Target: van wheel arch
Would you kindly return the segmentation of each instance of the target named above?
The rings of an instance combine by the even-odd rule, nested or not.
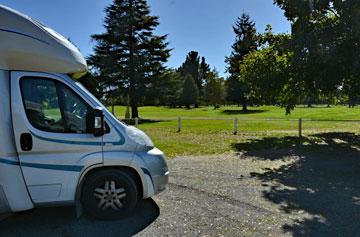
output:
[[[138,191],[138,195],[142,200],[143,196],[143,191],[144,193],[142,182],[140,176],[136,170],[130,167],[124,166],[102,166],[100,167],[96,167],[86,172],[86,173],[80,182],[77,188],[75,199],[76,209],[78,218],[82,214],[81,201],[81,196],[85,181],[90,177],[96,174],[97,172],[107,170],[113,170],[115,169],[123,172],[131,176],[133,179],[136,185]]]

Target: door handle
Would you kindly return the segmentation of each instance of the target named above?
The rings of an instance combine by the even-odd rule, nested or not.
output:
[[[21,149],[24,151],[31,151],[33,147],[33,141],[32,137],[30,133],[24,133],[23,134],[22,133],[20,137],[20,141]]]

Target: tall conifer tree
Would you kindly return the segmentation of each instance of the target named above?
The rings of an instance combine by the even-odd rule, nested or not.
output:
[[[232,52],[230,56],[226,58],[227,70],[230,74],[230,76],[226,82],[227,86],[227,99],[228,101],[243,105],[243,110],[247,110],[247,106],[248,100],[247,98],[248,90],[246,83],[240,80],[240,65],[246,55],[252,51],[257,49],[257,36],[256,32],[255,23],[251,20],[249,15],[244,13],[241,17],[238,18],[234,26],[233,25],[233,30],[236,36],[235,41],[232,47]]]
[[[149,7],[146,0],[114,0],[112,4],[105,9],[106,16],[104,24],[106,33],[93,35],[92,38],[97,44],[94,49],[94,53],[89,59],[90,64],[102,79],[103,83],[110,95],[117,96],[128,94],[130,99],[131,113],[132,118],[138,117],[138,106],[141,102],[146,92],[146,88],[157,78],[164,69],[164,64],[170,55],[170,50],[166,41],[167,35],[158,36],[154,34],[154,31],[159,24],[159,18],[156,16],[151,16]]]
[[[194,105],[198,104],[199,94],[198,89],[196,83],[193,78],[190,74],[188,74],[184,77],[184,81],[182,93],[180,99],[181,103],[187,107],[185,108],[190,108],[190,105]]]

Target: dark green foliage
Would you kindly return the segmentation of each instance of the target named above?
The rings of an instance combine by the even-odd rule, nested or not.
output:
[[[205,57],[201,57],[201,60],[199,54],[199,53],[195,51],[192,51],[187,54],[185,62],[182,65],[179,69],[179,73],[180,71],[183,77],[184,77],[188,74],[192,76],[195,82],[198,89],[199,99],[199,100],[195,106],[196,107],[198,107],[198,103],[199,103],[204,100],[204,87],[208,78],[210,71],[211,73],[210,67],[207,63]]]
[[[85,75],[86,76],[81,77],[78,81],[90,92],[96,97],[100,99],[103,99],[103,89],[100,84],[101,78],[100,78],[90,72]]]
[[[181,105],[185,106],[204,104],[220,105],[224,97],[228,103],[242,105],[245,111],[248,105],[272,104],[284,106],[288,114],[298,104],[325,103],[329,105],[336,103],[348,103],[351,108],[360,102],[360,1],[348,0],[331,0],[327,1],[313,0],[274,0],[274,4],[281,8],[292,25],[291,35],[285,34],[274,34],[269,25],[263,34],[257,34],[254,23],[246,13],[238,18],[233,28],[235,39],[231,54],[226,58],[228,77],[223,83],[211,70],[206,60],[195,51],[189,52],[185,61],[178,70],[165,70],[164,65],[170,53],[166,41],[166,35],[158,36],[153,33],[159,22],[158,17],[151,16],[145,0],[114,0],[113,4],[106,8],[105,33],[92,36],[97,43],[93,55],[89,58],[92,74],[79,80],[95,95],[110,104],[127,104],[130,97],[132,117],[138,117],[137,109],[138,105],[167,105],[173,107]]]
[[[205,84],[208,78],[209,78],[209,74],[211,73],[210,65],[208,64],[207,63],[205,57],[203,57],[201,58],[200,69],[200,77],[203,83],[205,82]]]
[[[238,105],[242,104],[243,106],[243,110],[246,111],[247,109],[247,100],[246,96],[248,95],[249,91],[247,84],[242,81],[241,82],[239,77],[234,77],[230,76],[226,81],[225,83],[226,89],[226,101],[231,104],[233,104],[233,103]]]
[[[203,57],[201,58],[200,69],[200,76],[202,84],[202,85],[206,84],[209,79],[210,75],[212,72],[210,68],[210,66],[211,65],[207,64],[205,57]]]
[[[247,111],[248,96],[249,92],[248,87],[240,78],[240,65],[243,61],[244,57],[252,51],[257,49],[257,36],[256,32],[255,23],[251,21],[250,16],[246,14],[242,14],[242,16],[238,18],[233,29],[236,36],[235,38],[235,42],[232,47],[232,52],[230,56],[226,58],[227,70],[230,74],[227,84],[227,101],[243,105],[243,109]]]
[[[289,83],[288,88],[298,85],[297,89],[291,88],[295,92],[292,96],[297,97],[305,94],[308,98],[309,106],[313,102],[322,97],[328,98],[328,101],[333,101],[334,96],[338,95],[339,91],[347,96],[340,96],[343,98],[347,97],[349,105],[352,106],[358,102],[360,87],[358,76],[360,72],[360,1],[346,0],[340,0],[320,1],[316,0],[308,1],[280,0],[276,0],[273,2],[285,11],[285,15],[292,23],[292,38],[288,48],[293,54],[290,66],[293,73],[293,83]],[[289,98],[292,102],[286,103],[293,108],[294,98]]]
[[[224,101],[225,88],[224,87],[224,79],[219,77],[218,72],[215,70],[209,72],[207,78],[207,82],[205,86],[205,98],[207,103],[214,106],[214,108],[218,108]]]
[[[288,68],[288,60],[289,56],[285,54],[281,55],[271,46],[252,52],[245,57],[243,62],[240,67],[241,71],[241,79],[245,81],[248,85],[250,89],[251,93],[251,97],[256,99],[259,103],[269,105],[276,105],[282,99],[278,97],[282,95],[282,89],[289,78],[289,74],[287,72]]]
[[[233,25],[233,30],[235,34],[235,42],[232,46],[232,52],[230,56],[226,58],[227,70],[231,75],[236,77],[240,75],[239,65],[242,61],[245,56],[250,52],[257,49],[257,37],[256,32],[255,23],[251,20],[249,15],[244,13],[241,17],[238,18],[234,27]]]
[[[152,105],[167,105],[171,107],[175,107],[180,104],[180,96],[182,91],[183,85],[183,79],[180,73],[174,70],[168,69],[163,73],[155,83],[151,94],[148,95],[148,99],[156,102],[152,102]]]
[[[352,107],[360,102],[360,61],[360,1],[342,0],[335,0],[325,1],[313,0],[309,1],[305,0],[298,1],[292,0],[273,0],[277,5],[285,11],[285,15],[292,24],[291,36],[284,34],[273,34],[269,25],[264,34],[256,35],[254,24],[249,23],[249,17],[244,15],[239,19],[234,29],[235,33],[239,35],[233,47],[233,54],[226,59],[230,76],[226,82],[227,90],[227,101],[235,103],[279,104],[286,108],[286,113],[290,113],[298,103],[311,105],[315,103],[325,103],[329,105],[345,101]]]
[[[190,74],[195,82],[197,86],[197,87],[201,89],[203,85],[202,79],[200,76],[200,58],[199,53],[195,51],[192,51],[188,53],[188,54],[185,61],[180,68],[180,70],[183,76],[185,76],[188,74]]]
[[[94,67],[102,81],[102,85],[108,93],[106,94],[111,97],[116,97],[120,95],[129,95],[132,118],[138,117],[138,105],[143,102],[145,96],[154,82],[164,70],[164,64],[170,55],[170,51],[167,47],[166,39],[166,35],[158,36],[153,33],[155,29],[159,24],[159,18],[155,16],[151,16],[146,0],[115,0],[112,4],[105,9],[106,16],[104,24],[106,30],[105,33],[93,35],[92,38],[97,44],[94,49],[94,53],[89,59],[90,64]]]
[[[285,46],[291,38],[287,35],[283,34],[273,34],[271,26],[268,25],[264,34],[258,35],[259,43],[258,42],[259,48],[247,54],[240,65],[240,79],[247,87],[249,91],[248,97],[252,102],[256,102],[257,104],[276,105],[280,105],[284,104],[284,99],[288,93],[286,85],[291,82],[292,78],[291,71],[289,71],[289,62],[291,59],[291,52],[287,51]]]
[[[199,94],[197,86],[194,80],[190,74],[188,74],[184,77],[184,81],[183,88],[181,95],[180,100],[181,105],[185,105],[188,108],[190,108],[190,105],[194,105],[198,104],[199,96]]]
[[[179,70],[183,76],[185,78],[187,74],[191,75],[196,84],[199,96],[201,93],[203,87],[203,83],[204,83],[200,73],[200,58],[199,53],[195,51],[192,51],[187,54],[185,62],[182,65]],[[198,101],[194,107],[198,107]]]

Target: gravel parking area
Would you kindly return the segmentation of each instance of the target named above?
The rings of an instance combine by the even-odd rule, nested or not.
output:
[[[142,232],[138,236],[360,236],[360,156],[360,139],[340,134],[335,134],[318,143],[309,144],[303,147],[280,149],[272,149],[257,151],[246,151],[241,153],[216,156],[180,157],[170,161],[171,176],[169,190],[154,199],[160,207],[161,214],[155,222]],[[272,141],[269,145],[274,146],[279,141]]]
[[[284,164],[288,164],[298,158],[292,157],[277,162],[257,161],[233,154],[233,155],[188,157],[180,157],[170,161],[171,175],[169,188],[166,192],[155,198],[161,212],[160,216],[153,224],[140,234],[140,236],[155,236],[159,235],[178,236],[258,236],[271,235],[276,236],[285,235],[282,226],[286,223],[293,222],[300,215],[281,212],[276,204],[269,202],[263,197],[263,193],[269,190],[269,186],[264,184],[258,179],[252,176],[253,172],[263,172],[262,168],[277,168]]]
[[[252,150],[242,147],[243,152],[212,156],[177,157],[168,161],[171,174],[169,189],[152,199],[142,202],[132,216],[120,221],[105,222],[83,218],[76,219],[73,207],[38,209],[14,215],[5,219],[0,222],[0,236],[75,236],[129,236],[133,235],[144,236],[360,236],[360,157],[359,140],[349,141],[344,137],[337,136],[336,139],[330,139],[318,144],[309,144],[303,147],[280,149]],[[275,141],[272,145],[279,143]]]

